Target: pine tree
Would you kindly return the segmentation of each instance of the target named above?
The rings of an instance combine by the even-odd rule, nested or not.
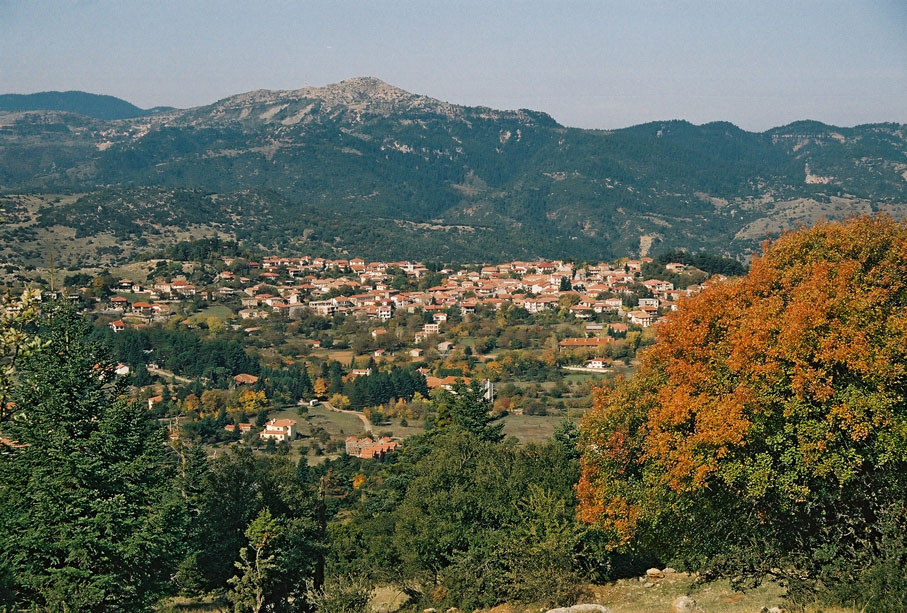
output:
[[[38,320],[37,333],[48,346],[22,360],[13,397],[20,410],[4,428],[4,434],[17,442],[17,446],[0,456],[0,557],[5,561],[18,608],[86,610],[134,610],[146,607],[161,595],[175,565],[176,537],[167,527],[180,521],[179,506],[170,494],[174,476],[173,463],[167,459],[162,428],[139,405],[126,399],[111,362],[100,347],[86,340],[90,329],[70,307],[49,305]]]
[[[477,381],[473,381],[469,386],[459,383],[452,392],[445,392],[438,398],[438,425],[449,425],[457,427],[479,436],[483,441],[498,442],[503,439],[502,431],[504,424],[498,421],[501,418],[490,415],[490,404],[485,397],[483,388]]]

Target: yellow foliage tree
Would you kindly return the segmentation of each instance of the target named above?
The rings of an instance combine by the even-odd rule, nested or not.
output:
[[[348,397],[343,395],[339,393],[334,393],[329,400],[329,403],[334,407],[339,409],[344,410],[348,409],[350,405],[350,401]]]
[[[264,392],[247,389],[242,392],[239,398],[240,406],[245,415],[254,415],[264,408],[266,401],[266,396]]]

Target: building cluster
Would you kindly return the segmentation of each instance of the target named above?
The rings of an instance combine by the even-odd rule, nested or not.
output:
[[[346,438],[345,445],[345,454],[365,459],[382,459],[389,453],[395,452],[399,448],[400,443],[388,437],[383,437],[377,440],[367,437],[360,439],[354,436]]]
[[[238,300],[240,307],[235,315],[242,320],[264,319],[273,315],[294,318],[306,308],[327,317],[346,315],[382,321],[391,319],[398,310],[428,312],[432,319],[416,334],[415,343],[441,331],[452,308],[467,316],[480,308],[500,309],[508,305],[521,307],[532,313],[568,308],[578,319],[594,319],[597,314],[612,313],[632,325],[650,327],[666,310],[675,310],[679,298],[700,292],[703,286],[693,285],[682,290],[665,280],[643,278],[643,266],[650,258],[623,261],[618,264],[600,263],[580,266],[564,261],[516,261],[470,270],[439,270],[440,283],[420,291],[406,291],[392,287],[400,274],[416,280],[430,273],[426,266],[412,262],[367,262],[361,258],[332,260],[322,258],[269,256],[258,262],[247,262],[251,277],[238,276],[230,271],[219,272],[216,284],[200,290],[181,277],[156,282],[146,287],[126,279],[121,281],[117,289],[148,295],[148,300],[132,301],[120,295],[111,296],[106,306],[109,312],[123,316],[110,324],[115,333],[125,329],[124,319],[137,317],[144,321],[168,317],[172,309],[163,300],[178,300],[197,296],[211,300]],[[626,305],[626,297],[639,292],[640,285],[649,291],[634,304]],[[678,262],[666,265],[669,272],[683,272],[686,267]],[[573,295],[566,308],[561,299],[566,295]],[[226,266],[232,265],[235,258],[223,258]]]
[[[580,267],[563,261],[543,262],[511,262],[474,271],[445,269],[440,271],[443,283],[422,291],[399,291],[389,287],[387,275],[347,276],[321,281],[306,278],[310,293],[305,305],[322,315],[351,314],[371,319],[388,320],[401,308],[413,313],[418,309],[432,314],[432,322],[426,324],[415,340],[419,342],[429,335],[437,334],[447,319],[449,308],[458,309],[463,316],[473,313],[480,307],[489,307],[496,310],[510,304],[523,308],[532,313],[561,308],[561,297],[571,293],[579,298],[569,309],[579,319],[592,319],[596,313],[616,313],[635,326],[648,327],[657,320],[659,311],[675,310],[679,298],[700,292],[703,286],[695,285],[682,290],[675,289],[672,283],[656,279],[644,279],[641,275],[642,265],[652,259],[644,258],[640,260],[629,260],[617,266],[605,263]],[[633,308],[625,308],[622,296],[633,294],[638,290],[638,283],[650,291],[651,297],[640,298]],[[369,289],[349,296],[320,297],[342,286]],[[675,263],[667,266],[670,272],[683,272],[684,264]],[[369,270],[388,270],[389,264],[367,264]],[[423,269],[412,265],[413,270]]]

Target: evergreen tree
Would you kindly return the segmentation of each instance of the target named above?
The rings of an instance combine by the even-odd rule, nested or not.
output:
[[[498,442],[503,439],[502,431],[504,424],[499,421],[500,417],[495,417],[490,414],[490,404],[485,397],[483,388],[477,381],[473,381],[469,386],[459,383],[452,392],[443,392],[438,399],[438,425],[448,425],[458,427],[480,437],[483,441]]]
[[[37,332],[48,347],[23,358],[13,396],[17,407],[25,407],[4,428],[4,434],[17,443],[0,456],[0,559],[4,560],[17,608],[119,611],[145,608],[164,593],[176,561],[177,538],[169,527],[180,522],[179,507],[171,494],[175,470],[166,455],[163,432],[140,405],[127,400],[109,359],[99,346],[87,340],[90,328],[70,307],[49,304],[38,321]]]

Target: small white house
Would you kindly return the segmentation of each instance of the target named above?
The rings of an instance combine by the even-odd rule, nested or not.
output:
[[[291,419],[271,419],[266,424],[265,428],[260,434],[261,439],[275,439],[279,442],[294,440],[296,436],[296,421]]]

